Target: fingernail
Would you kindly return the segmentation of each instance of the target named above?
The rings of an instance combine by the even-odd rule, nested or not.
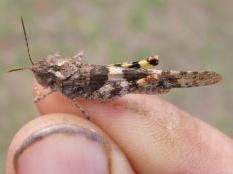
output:
[[[79,127],[76,125],[70,125],[60,124],[47,127],[32,134],[23,143],[16,152],[14,157],[14,161],[15,169],[18,174],[37,174],[41,173],[45,174],[50,173],[63,174],[67,173],[71,174],[75,173],[84,174],[94,173],[96,174],[101,173],[99,174],[109,173],[109,144],[103,137],[92,130],[85,128]]]

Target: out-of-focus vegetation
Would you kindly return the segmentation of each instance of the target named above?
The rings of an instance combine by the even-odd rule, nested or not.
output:
[[[214,0],[172,0],[122,0],[114,1],[94,0],[72,0],[68,1],[62,0],[49,1],[43,0],[26,1],[0,0],[0,7],[0,111],[0,173],[3,173],[4,169],[7,147],[17,130],[27,122],[39,115],[32,102],[32,75],[28,72],[22,72],[7,74],[7,70],[14,67],[28,66],[30,63],[27,57],[23,35],[20,22],[20,16],[23,15],[25,20],[32,54],[35,61],[57,51],[67,56],[71,56],[80,50],[84,50],[86,54],[85,61],[91,63],[105,64],[137,59],[143,56],[159,54],[161,59],[159,68],[168,69],[199,70],[213,70],[221,73],[224,79],[219,85],[209,87],[175,90],[163,97],[187,111],[214,126],[229,135],[233,136],[233,82],[232,78],[233,72],[232,54],[233,46],[233,1],[227,0],[218,1]]]

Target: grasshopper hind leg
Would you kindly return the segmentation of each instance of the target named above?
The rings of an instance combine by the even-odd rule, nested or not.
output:
[[[126,68],[140,69],[140,68],[144,69],[148,69],[153,68],[153,67],[158,65],[159,63],[159,56],[157,55],[153,56],[151,56],[145,59],[143,59],[141,60],[128,63],[114,64],[112,65],[114,66]]]
[[[151,74],[153,75],[149,75],[136,81],[136,86],[137,86],[134,91],[130,92],[132,93],[145,94],[164,94],[169,92],[170,91],[170,87],[166,85],[160,83],[162,82],[157,74]]]

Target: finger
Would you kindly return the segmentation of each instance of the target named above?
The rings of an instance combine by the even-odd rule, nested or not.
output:
[[[233,171],[233,144],[231,140],[216,130],[172,105],[153,96],[143,95],[130,95],[110,102],[102,103],[94,101],[80,100],[78,102],[90,115],[93,121],[105,130],[119,145],[127,155],[130,161],[137,173],[189,173],[217,173],[229,173]],[[38,103],[39,111],[43,114],[57,112],[63,112],[80,114],[68,99],[57,93]]]
[[[98,128],[90,122],[80,118],[65,114],[52,114],[45,117],[40,117],[30,122],[20,130],[14,138],[9,148],[7,162],[6,173],[9,174],[35,174],[40,173],[47,174],[54,173],[58,174],[67,173],[71,174],[76,173],[84,174],[93,173],[99,174],[112,173],[121,173],[130,174],[134,173],[130,165],[124,155],[114,143]]]

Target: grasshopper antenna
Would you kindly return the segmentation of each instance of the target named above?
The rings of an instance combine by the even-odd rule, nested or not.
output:
[[[23,17],[21,15],[21,21],[23,29],[25,41],[26,43],[27,51],[29,59],[32,65],[34,65],[34,64],[31,57],[29,47],[27,36],[27,35],[24,23]],[[8,72],[12,72],[24,70],[27,69],[25,70],[30,70],[32,69],[28,67],[24,67],[22,68],[17,68],[9,70]]]
[[[34,65],[34,64],[31,57],[29,47],[27,36],[27,35],[24,23],[23,17],[21,15],[21,21],[23,29],[25,41],[26,43],[27,51],[29,59],[32,65]]]
[[[17,68],[9,70],[8,72],[11,72],[25,70],[31,70],[31,68],[24,67],[22,68]]]

